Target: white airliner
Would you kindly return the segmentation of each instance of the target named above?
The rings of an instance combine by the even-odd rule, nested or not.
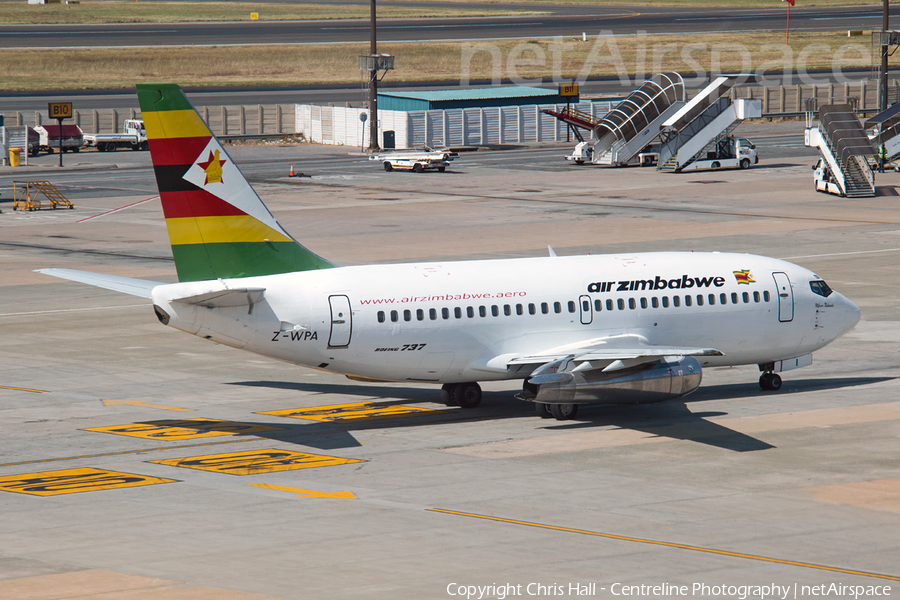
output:
[[[576,416],[578,405],[653,402],[683,396],[699,387],[704,366],[759,365],[763,390],[780,389],[780,372],[812,364],[812,354],[856,325],[860,309],[808,269],[781,260],[748,254],[670,252],[558,257],[494,260],[339,267],[301,247],[275,220],[178,87],[170,84],[138,85],[139,97],[180,283],[170,284],[63,269],[44,269],[40,272],[150,299],[160,322],[208,340],[296,364],[342,374],[352,379],[442,384],[443,400],[469,409],[480,404],[480,381],[523,379],[519,399],[535,403],[539,415],[566,419]]]

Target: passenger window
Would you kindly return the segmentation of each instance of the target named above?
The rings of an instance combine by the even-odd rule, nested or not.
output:
[[[646,309],[648,306],[648,302],[646,298],[642,297],[640,300],[640,304],[642,309]]]
[[[728,303],[727,296],[725,293],[721,293],[719,298],[720,300],[720,304],[725,305]]]
[[[612,311],[614,306],[613,301],[612,299],[607,299],[606,302],[606,307],[608,311]]]
[[[431,320],[436,320],[437,318],[437,310],[433,308],[429,310],[429,316]]]
[[[662,304],[663,308],[668,308],[669,306],[669,299],[667,296],[663,296],[665,297],[662,297]]]
[[[628,300],[629,308],[632,310],[636,309],[637,304],[634,298],[629,298]]]
[[[624,299],[620,298],[615,302],[617,302],[617,306],[618,310],[624,310],[625,308],[625,304]]]
[[[562,312],[562,307],[560,302],[554,302],[554,311],[557,315],[558,314]]]
[[[421,321],[424,320],[424,311],[421,309],[417,309],[416,314],[417,320]]]
[[[406,321],[410,321],[412,320],[411,311],[409,310],[404,310],[404,320]]]
[[[708,297],[708,304],[711,306],[716,304],[716,299],[715,294],[709,294]]]
[[[542,314],[549,314],[549,307],[548,303],[544,302],[545,303],[541,303],[541,310]]]
[[[384,323],[386,319],[385,314],[383,311],[378,311],[377,315],[377,319],[379,323]]]
[[[591,304],[589,300],[583,300],[582,303],[582,312],[587,313],[591,312]]]
[[[524,308],[522,304],[517,304],[516,307],[516,314],[519,315],[523,315],[524,313]]]
[[[391,321],[394,322],[398,322],[399,318],[399,314],[396,310],[392,310],[391,313]]]
[[[739,302],[737,293],[733,292],[731,295],[731,299],[733,304],[738,304]]]
[[[483,306],[479,306],[479,316],[482,317],[486,317],[487,313],[486,307],[482,305]]]
[[[506,316],[510,316],[512,313],[511,306],[509,305],[504,305],[503,309],[504,311],[504,315]]]
[[[466,313],[468,318],[474,318],[474,309],[471,305],[466,308]]]
[[[462,317],[462,311],[460,307],[455,307],[454,310],[454,315],[456,319],[461,319]]]
[[[692,305],[692,298],[690,295],[686,295],[684,299],[684,303],[686,307],[691,307]]]
[[[696,305],[699,306],[703,306],[703,296],[699,294],[696,297]]]
[[[536,308],[535,304],[529,302],[528,307],[528,311],[530,315],[535,315],[536,313]]]
[[[652,299],[651,297],[651,304],[653,308],[659,308],[659,300],[657,297],[653,297]]]
[[[763,292],[763,298],[765,302],[769,302],[770,300],[770,294],[767,290]]]
[[[742,296],[743,303],[749,303],[750,301],[750,297],[748,292],[744,292],[743,291]]]
[[[597,298],[594,302],[594,310],[599,313],[602,309],[602,301],[598,299]]]
[[[569,313],[574,313],[577,311],[577,307],[575,302],[573,301],[568,301],[567,305]],[[590,311],[589,304],[590,303],[586,303],[587,305],[585,312],[589,312]]]
[[[499,307],[496,305],[492,305],[491,308],[491,315],[495,317],[499,315]]]
[[[760,295],[758,291],[754,291],[753,294],[754,302],[759,303],[760,301]]]
[[[442,318],[446,320],[450,318],[450,313],[449,308],[441,308]]]

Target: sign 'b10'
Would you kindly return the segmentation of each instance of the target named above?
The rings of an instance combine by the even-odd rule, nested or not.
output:
[[[72,118],[73,114],[71,102],[61,102],[57,103],[48,103],[48,114],[51,119],[63,119]]]

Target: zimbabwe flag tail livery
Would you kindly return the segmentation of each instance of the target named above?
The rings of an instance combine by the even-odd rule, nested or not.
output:
[[[302,246],[283,229],[266,207],[177,84],[137,84],[137,93],[148,137],[151,155],[179,281],[183,282],[256,276],[329,268],[336,266]]]

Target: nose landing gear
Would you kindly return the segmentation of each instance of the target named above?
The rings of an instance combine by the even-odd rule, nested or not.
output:
[[[765,391],[776,391],[780,389],[782,385],[782,379],[777,373],[767,372],[761,375],[759,381],[760,388]]]

